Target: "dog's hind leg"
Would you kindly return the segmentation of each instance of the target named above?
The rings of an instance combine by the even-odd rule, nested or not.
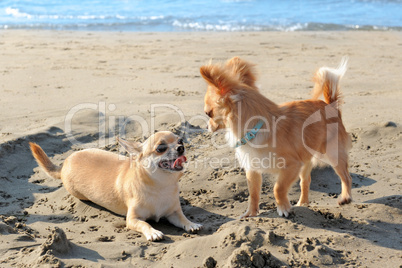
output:
[[[254,171],[247,171],[246,174],[249,193],[249,205],[247,211],[240,217],[243,218],[249,217],[253,217],[257,216],[259,210],[259,206],[260,196],[262,184],[262,176],[260,172]]]
[[[344,146],[336,144],[338,148],[335,150],[328,150],[333,153],[328,153],[327,156],[332,166],[337,174],[341,180],[342,190],[340,198],[338,200],[338,204],[341,205],[350,203],[352,200],[351,190],[352,186],[352,178],[348,170],[348,155],[346,150]]]
[[[338,204],[341,205],[347,204],[351,202],[352,200],[351,190],[352,186],[352,179],[348,170],[348,162],[343,159],[341,159],[338,164],[337,166],[333,167],[340,178],[341,180],[342,190],[340,198],[338,200]]]
[[[277,204],[277,211],[280,216],[288,217],[289,213],[291,209],[291,205],[288,199],[288,191],[290,187],[297,178],[302,164],[296,163],[291,164],[287,163],[286,168],[280,171],[279,176],[276,183],[274,187],[274,193]]]
[[[301,193],[300,198],[297,204],[297,206],[308,205],[309,201],[309,196],[308,198],[311,179],[311,173],[313,166],[312,161],[307,161],[309,162],[304,163],[303,167],[302,167],[299,175],[300,179],[300,183]]]

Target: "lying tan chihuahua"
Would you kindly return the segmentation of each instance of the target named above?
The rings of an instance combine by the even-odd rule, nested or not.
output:
[[[116,154],[98,149],[89,149],[73,153],[65,161],[61,166],[57,166],[52,163],[40,146],[34,143],[30,143],[31,150],[38,163],[48,175],[54,178],[61,179],[65,188],[71,194],[81,200],[89,200],[117,214],[126,215],[127,227],[144,234],[148,240],[155,241],[163,238],[163,233],[151,227],[145,220],[150,219],[157,221],[163,217],[176,226],[182,228],[188,232],[193,232],[201,229],[202,225],[189,221],[182,212],[179,199],[179,179],[183,174],[183,165],[185,161],[183,141],[171,132],[164,131],[154,134],[143,143],[136,143],[119,139],[119,143],[133,156],[129,158],[120,156]]]

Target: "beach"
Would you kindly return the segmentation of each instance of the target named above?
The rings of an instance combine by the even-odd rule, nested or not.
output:
[[[44,265],[52,267],[204,267],[298,267],[400,267],[402,261],[401,182],[402,114],[401,105],[402,33],[397,31],[215,32],[100,32],[29,30],[2,30],[0,37],[0,267],[29,267]],[[259,73],[258,84],[262,93],[276,103],[309,98],[313,85],[312,78],[315,71],[322,66],[336,67],[344,56],[349,57],[349,67],[340,85],[345,99],[342,108],[343,122],[353,141],[349,162],[353,183],[353,203],[341,207],[336,202],[341,190],[340,180],[330,166],[313,169],[309,207],[295,207],[289,218],[278,217],[273,191],[275,175],[264,174],[259,217],[239,219],[247,209],[248,193],[245,173],[235,161],[233,149],[225,145],[224,135],[214,135],[205,131],[204,98],[206,84],[198,71],[201,66],[210,62],[223,62],[235,55],[255,64]],[[180,180],[180,198],[184,214],[190,219],[203,225],[204,229],[196,234],[187,233],[164,220],[149,223],[166,235],[161,242],[148,242],[141,234],[125,228],[125,219],[93,204],[80,201],[67,192],[60,181],[49,177],[38,166],[29,150],[29,141],[39,144],[56,164],[60,164],[73,152],[87,148],[99,148],[120,153],[115,137],[119,135],[131,140],[145,141],[151,132],[163,130],[184,134],[188,161],[185,173]],[[294,205],[301,194],[298,182],[291,187],[289,198]]]

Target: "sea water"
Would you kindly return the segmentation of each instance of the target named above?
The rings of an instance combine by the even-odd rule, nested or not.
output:
[[[131,31],[287,31],[310,30],[402,30],[402,0],[291,0],[287,1],[275,0],[189,0],[185,1],[173,0],[62,0],[0,0],[0,29],[43,29],[76,30]]]

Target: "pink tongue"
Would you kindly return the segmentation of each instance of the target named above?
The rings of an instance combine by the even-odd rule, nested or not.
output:
[[[179,157],[178,157],[173,164],[171,168],[174,169],[172,168],[180,167],[178,168],[182,167],[182,163],[186,162],[187,160],[185,156],[184,155]]]

